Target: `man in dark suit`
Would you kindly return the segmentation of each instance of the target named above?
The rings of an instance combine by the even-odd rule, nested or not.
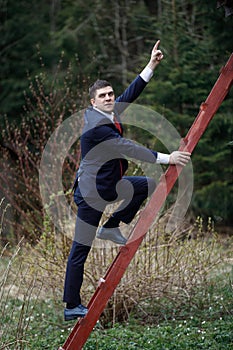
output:
[[[83,280],[84,265],[97,231],[97,239],[109,240],[121,245],[125,245],[127,240],[122,234],[119,227],[120,221],[129,224],[132,220],[143,202],[155,190],[155,182],[153,178],[144,177],[124,176],[128,166],[125,156],[151,163],[175,164],[186,165],[191,155],[187,152],[174,151],[171,155],[160,153],[139,145],[123,137],[123,129],[120,119],[120,115],[129,103],[133,102],[141,93],[151,78],[156,67],[163,58],[162,52],[158,49],[160,41],[157,41],[152,51],[149,63],[124,92],[121,96],[115,99],[114,91],[110,83],[104,80],[97,80],[89,89],[91,106],[86,111],[84,117],[84,126],[81,138],[81,148],[82,160],[74,184],[74,200],[78,207],[75,235],[68,260],[63,301],[67,304],[64,312],[65,320],[72,320],[78,317],[84,317],[89,310],[81,304],[80,291]],[[106,204],[122,201],[120,205],[103,226],[97,229]]]

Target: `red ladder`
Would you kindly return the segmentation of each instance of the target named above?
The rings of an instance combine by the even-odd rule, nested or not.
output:
[[[138,221],[132,231],[126,245],[120,248],[119,252],[108,270],[104,278],[100,279],[99,285],[91,299],[88,305],[89,310],[87,314],[84,318],[78,320],[63,346],[58,350],[81,350],[98,320],[106,305],[139,247],[143,239],[165,201],[168,195],[175,183],[179,175],[182,170],[182,166],[169,166],[166,172],[161,178],[159,183],[149,202],[141,213]],[[219,107],[229,91],[233,80],[233,53],[226,64],[222,69],[219,77],[205,102],[201,104],[199,112],[193,124],[184,139],[182,139],[179,150],[192,153],[199,140]]]

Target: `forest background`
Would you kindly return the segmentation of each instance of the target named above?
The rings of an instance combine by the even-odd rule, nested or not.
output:
[[[1,76],[0,101],[1,105],[0,168],[0,193],[6,204],[10,204],[5,220],[2,236],[17,241],[23,235],[34,240],[41,233],[44,222],[44,214],[39,191],[38,176],[41,155],[50,135],[67,117],[87,106],[88,102],[87,90],[90,83],[98,78],[106,79],[112,82],[117,94],[121,92],[147,62],[154,43],[158,38],[162,41],[160,47],[164,54],[164,58],[151,82],[137,102],[160,113],[175,126],[183,138],[198,113],[200,104],[206,99],[222,68],[232,51],[233,16],[226,18],[223,8],[217,9],[215,1],[160,0],[154,1],[134,1],[130,0],[106,1],[53,0],[49,1],[7,1],[1,0]],[[232,224],[233,216],[232,193],[233,195],[232,142],[233,138],[232,103],[233,92],[231,90],[196,148],[192,157],[194,172],[194,191],[189,213],[190,217],[209,217],[224,230],[229,230]],[[67,192],[71,187],[79,161],[79,147],[78,142],[70,152],[64,165],[64,188]],[[146,138],[146,145],[161,151],[167,151],[157,141]],[[145,136],[142,131],[138,134],[133,129],[128,131],[131,137],[145,143]]]

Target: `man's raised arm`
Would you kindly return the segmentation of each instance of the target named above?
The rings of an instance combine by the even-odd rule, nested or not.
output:
[[[150,59],[148,63],[141,73],[140,74],[141,77],[147,84],[153,75],[154,71],[164,57],[162,51],[160,50],[159,49],[160,40],[158,40],[154,46],[152,50]]]
[[[116,102],[122,102],[131,103],[136,100],[136,99],[141,93],[144,89],[147,84],[152,77],[155,69],[161,61],[163,58],[163,54],[161,50],[159,50],[160,39],[155,44],[151,52],[150,60],[146,66],[142,71],[134,80],[124,92],[123,94],[118,97],[117,96]]]

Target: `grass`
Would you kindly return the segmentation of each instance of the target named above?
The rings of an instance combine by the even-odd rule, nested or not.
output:
[[[230,279],[231,275],[229,271],[213,277],[210,284],[206,290],[197,290],[193,297],[192,306],[185,304],[176,309],[173,301],[169,302],[161,297],[147,312],[147,316],[140,317],[140,313],[136,308],[127,323],[117,323],[112,327],[103,329],[101,323],[97,323],[83,350],[129,350],[133,349],[184,350],[200,349],[217,350],[229,350],[233,348],[233,304],[232,299],[233,293]],[[63,305],[53,300],[32,300],[25,311],[25,305],[22,301],[10,298],[5,306],[5,315],[1,322],[1,329],[4,335],[0,343],[0,350],[33,349],[56,349],[63,344],[75,322],[64,322],[62,313]],[[24,333],[20,339],[20,331],[18,322],[24,311]],[[19,335],[16,343],[13,334],[3,331],[8,328],[18,330]]]
[[[92,350],[96,349],[107,350],[142,349],[161,350],[168,350],[206,349],[210,350],[219,349],[232,349],[233,342],[232,333],[232,317],[224,319],[206,322],[202,320],[191,319],[180,321],[175,320],[168,322],[164,322],[156,326],[143,326],[129,324],[127,328],[123,325],[116,325],[111,330],[105,331],[100,334],[93,334],[84,348],[86,350]]]

